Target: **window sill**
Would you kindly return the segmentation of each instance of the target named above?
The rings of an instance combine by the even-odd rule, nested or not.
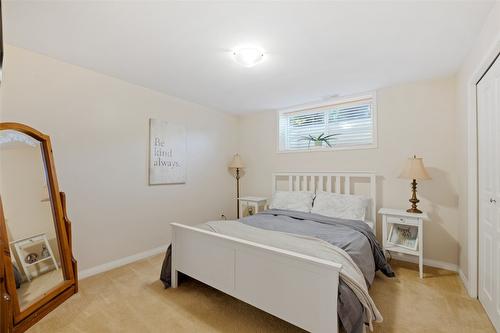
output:
[[[372,144],[370,145],[353,146],[335,147],[311,147],[307,149],[293,150],[283,150],[277,149],[277,153],[281,154],[296,153],[302,153],[325,152],[345,151],[354,150],[363,150],[374,149],[378,148],[378,144]]]

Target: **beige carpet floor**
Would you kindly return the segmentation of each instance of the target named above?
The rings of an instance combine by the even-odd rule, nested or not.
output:
[[[44,273],[32,278],[31,282],[24,281],[21,285],[17,292],[19,302],[22,309],[31,304],[38,299],[42,297],[52,288],[60,283],[64,280],[63,276],[62,269],[55,270]]]
[[[80,281],[80,293],[73,297],[29,330],[30,333],[87,332],[103,333],[110,332],[133,332],[137,333],[158,332],[304,332],[296,327],[194,280],[190,280],[181,285],[179,289],[164,289],[158,278],[162,256],[156,256]],[[370,292],[384,317],[384,323],[376,324],[375,332],[386,333],[416,332],[420,333],[461,332],[494,332],[493,328],[481,306],[477,300],[469,298],[458,276],[449,271],[426,268],[425,279],[419,279],[416,265],[393,261],[392,264],[398,277],[394,279],[388,279],[378,273]]]

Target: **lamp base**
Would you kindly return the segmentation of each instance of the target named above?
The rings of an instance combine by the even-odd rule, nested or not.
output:
[[[416,195],[417,183],[415,179],[414,178],[411,184],[412,188],[412,196],[409,200],[409,201],[412,205],[411,204],[411,208],[407,209],[407,212],[411,213],[415,213],[420,214],[423,212],[417,208],[417,204],[420,202],[417,197]]]

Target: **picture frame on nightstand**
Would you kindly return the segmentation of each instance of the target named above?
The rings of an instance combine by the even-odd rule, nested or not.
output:
[[[388,239],[388,243],[394,245],[409,249],[417,252],[418,246],[418,226],[412,226],[395,224],[391,224]]]

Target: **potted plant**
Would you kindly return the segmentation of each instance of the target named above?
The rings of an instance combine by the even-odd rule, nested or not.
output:
[[[323,146],[323,143],[326,143],[329,147],[333,147],[330,141],[333,137],[337,136],[339,134],[333,134],[325,135],[325,133],[323,133],[318,136],[309,135],[302,138],[302,140],[304,140],[308,141],[308,148],[310,148],[311,143],[314,143],[314,146],[319,147]]]

